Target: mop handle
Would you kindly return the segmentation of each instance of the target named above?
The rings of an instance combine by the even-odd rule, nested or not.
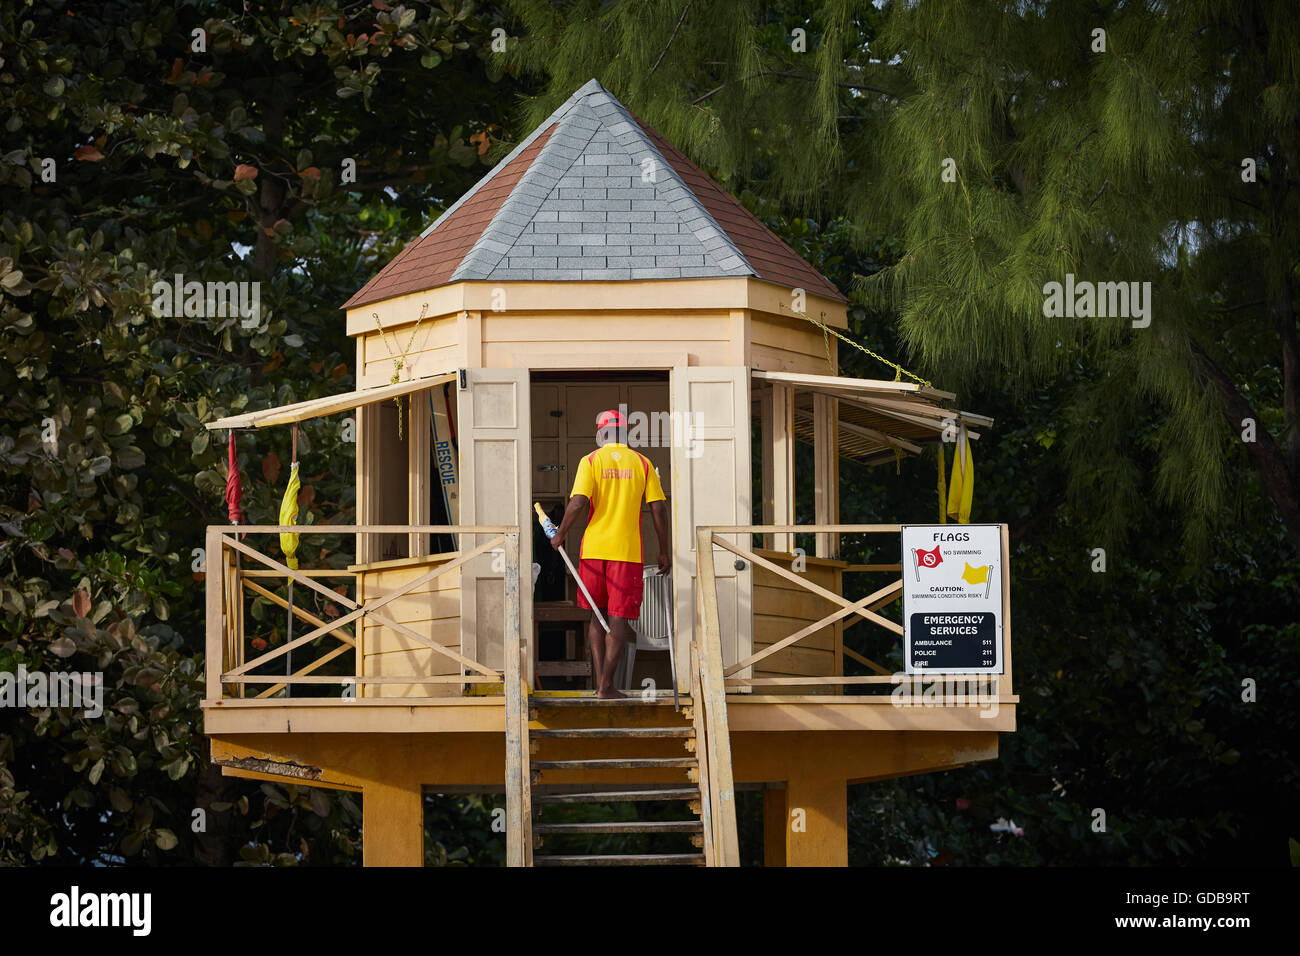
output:
[[[603,629],[608,633],[610,628],[580,577],[564,547],[560,545],[557,549],[577,584]],[[542,510],[540,503],[535,503],[535,509],[542,527],[548,539],[553,539],[559,531]]]

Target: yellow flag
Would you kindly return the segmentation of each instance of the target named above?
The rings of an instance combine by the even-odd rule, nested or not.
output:
[[[967,582],[973,584],[986,583],[991,566],[973,567],[966,562],[965,568],[961,576]]]
[[[966,430],[963,425],[959,432],[954,458],[952,474],[948,489],[947,508],[947,515],[960,523],[969,523],[973,495],[974,477],[974,466]]]
[[[938,469],[937,484],[939,503],[939,524],[947,524],[947,493],[945,477],[946,466],[945,459],[945,452],[942,442],[938,447]]]
[[[300,487],[299,464],[296,460],[291,466],[291,473],[286,491],[280,507],[279,520],[280,525],[296,525],[298,521],[298,498]],[[299,534],[281,532],[280,537],[280,544],[289,568],[297,570],[298,566],[296,555],[299,539]]]

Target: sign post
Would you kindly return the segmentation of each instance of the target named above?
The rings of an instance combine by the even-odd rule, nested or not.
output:
[[[1000,525],[957,525],[906,525],[902,526],[903,602],[905,669],[907,674],[1003,674],[1003,597],[1005,584]]]

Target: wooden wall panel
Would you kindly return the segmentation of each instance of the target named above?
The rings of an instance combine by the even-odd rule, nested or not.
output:
[[[832,612],[836,605],[761,567],[754,568],[754,652],[779,641]],[[838,676],[838,651],[842,641],[842,622],[837,623],[811,635],[754,665],[754,677]],[[808,558],[803,574],[810,582],[837,593],[842,593],[842,562],[820,562]],[[838,694],[839,687],[794,686],[787,687],[762,687],[763,694]],[[762,550],[761,556],[789,568],[793,559],[789,554]]]
[[[417,587],[386,605],[380,613],[453,651],[460,652],[460,573],[459,568]],[[460,665],[402,633],[363,617],[361,632],[362,673],[367,676],[434,675],[459,673]],[[361,569],[358,574],[359,600],[366,602],[390,593],[449,560],[445,557],[431,556],[421,560],[404,562],[396,567]],[[461,684],[378,684],[361,688],[361,697],[417,697],[460,696]]]

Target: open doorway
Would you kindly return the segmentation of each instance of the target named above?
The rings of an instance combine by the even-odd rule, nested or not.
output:
[[[533,371],[531,378],[532,497],[557,525],[567,503],[580,459],[595,449],[596,417],[603,410],[621,408],[629,418],[629,444],[657,469],[665,494],[671,498],[672,427],[656,427],[670,421],[670,395],[668,370]],[[543,534],[533,534],[533,561],[540,569],[533,591],[537,688],[552,691],[581,691],[591,688],[591,667],[583,631],[589,612],[577,607],[577,585]],[[658,687],[670,687],[670,671],[666,653],[637,653],[623,684],[637,689],[647,677]],[[658,552],[658,543],[647,506],[641,513],[643,560],[653,564]],[[585,516],[571,528],[564,546],[576,567],[586,524]]]

